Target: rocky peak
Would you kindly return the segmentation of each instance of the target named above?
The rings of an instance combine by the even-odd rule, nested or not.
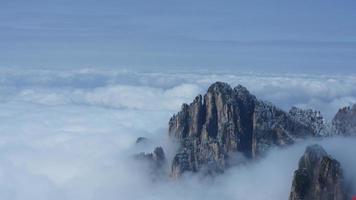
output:
[[[311,145],[313,146],[308,146],[304,154],[301,158],[299,162],[299,167],[295,172],[290,195],[289,200],[346,200],[347,198],[345,187],[343,180],[343,173],[339,162],[334,159],[329,155],[326,152],[321,146],[317,145]]]
[[[241,153],[249,158],[254,158],[262,154],[270,147],[274,145],[281,146],[292,144],[296,138],[300,138],[314,135],[313,128],[306,124],[296,119],[289,114],[271,104],[259,100],[244,87],[239,85],[233,89],[226,83],[216,82],[210,86],[203,99],[199,94],[192,103],[183,105],[181,111],[172,117],[169,122],[169,135],[180,142],[180,147],[172,163],[172,176],[176,177],[186,171],[200,171],[205,170],[209,173],[216,172],[220,172],[230,165],[229,158],[233,156],[237,153]]]
[[[149,140],[145,137],[139,137],[137,138],[135,143],[137,144],[141,144],[149,142],[147,141]]]
[[[152,158],[153,160],[161,163],[165,161],[165,155],[162,147],[156,147],[153,152],[152,154]]]
[[[312,145],[307,147],[305,152],[303,156],[301,158],[299,162],[299,166],[306,169],[313,170],[313,169],[323,157],[328,156],[328,155],[324,149],[319,145]]]
[[[135,156],[136,159],[140,161],[143,161],[147,163],[151,174],[157,176],[155,175],[159,175],[161,173],[166,162],[166,159],[164,151],[162,147],[156,147],[152,153],[145,153],[143,152],[136,155]]]
[[[238,96],[242,99],[243,99],[254,96],[250,94],[250,93],[247,89],[247,88],[241,85],[239,85],[235,87],[234,90],[237,95],[238,93]]]
[[[356,104],[354,104],[354,105],[350,107],[346,107],[339,109],[339,110],[333,119],[332,122],[333,130],[337,133],[335,134],[348,135],[356,135]]]
[[[232,91],[232,89],[230,85],[226,83],[222,82],[216,82],[211,85],[210,86],[208,89],[207,93],[211,93],[224,94],[230,94]]]
[[[289,112],[290,116],[291,115],[299,121],[310,127],[314,130],[314,134],[317,136],[321,136],[328,135],[328,130],[324,119],[320,112],[321,111],[317,111],[310,109],[303,109],[295,107],[292,107]]]

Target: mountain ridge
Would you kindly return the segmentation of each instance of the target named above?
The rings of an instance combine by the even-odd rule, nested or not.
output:
[[[233,153],[241,153],[248,158],[256,158],[263,154],[272,146],[284,146],[292,144],[298,139],[309,137],[316,137],[320,136],[320,130],[313,126],[314,122],[312,121],[307,122],[308,118],[302,122],[293,114],[284,111],[271,103],[259,100],[244,87],[241,84],[232,89],[227,83],[217,82],[210,86],[204,96],[198,95],[191,104],[182,104],[182,109],[169,120],[169,136],[174,139],[178,140],[180,146],[173,160],[171,167],[171,176],[176,178],[186,171],[190,171],[195,172],[201,169],[207,169],[206,173],[222,172],[229,167],[229,156]]]

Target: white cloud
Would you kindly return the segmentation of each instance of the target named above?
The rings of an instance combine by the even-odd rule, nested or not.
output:
[[[120,108],[128,108],[146,110],[171,110],[175,111],[181,106],[182,102],[190,101],[193,98],[200,92],[198,86],[191,84],[183,84],[166,90],[159,88],[150,87],[144,86],[132,86],[124,85],[110,86],[101,88],[97,88],[91,91],[75,91],[73,94],[73,102],[84,102],[93,105],[99,105]]]
[[[168,121],[171,115],[178,111],[183,102],[190,103],[198,93],[203,93],[213,81],[225,81],[234,85],[243,84],[260,98],[271,101],[284,108],[296,105],[321,109],[330,118],[339,107],[349,104],[356,100],[356,77],[329,77],[317,76],[236,74],[144,73],[121,71],[100,71],[87,69],[76,71],[50,71],[32,70],[20,72],[16,71],[2,71],[0,81],[0,196],[10,200],[37,199],[70,199],[187,199],[260,199],[287,199],[293,172],[307,142],[282,150],[274,150],[264,159],[250,165],[233,168],[223,175],[214,180],[201,180],[198,176],[187,177],[177,182],[164,180],[152,183],[146,173],[145,168],[130,160],[130,155],[143,150],[151,150],[153,145],[167,146],[166,134]],[[353,170],[356,166],[355,160],[351,158],[356,143],[354,139],[333,139],[321,142],[329,152],[343,163],[348,179],[356,179]],[[154,139],[151,146],[140,148],[134,146],[135,139],[141,135]]]

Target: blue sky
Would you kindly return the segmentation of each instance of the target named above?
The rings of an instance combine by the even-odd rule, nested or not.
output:
[[[125,68],[145,70],[222,70],[294,73],[356,74],[356,2],[351,0],[337,1],[322,0],[308,1],[256,1],[222,0],[218,1],[200,0],[170,0],[132,0],[128,1],[112,0],[78,0],[74,1],[64,0],[59,1],[35,0],[31,1],[9,0],[0,0],[0,67],[41,68],[79,68],[86,67]]]

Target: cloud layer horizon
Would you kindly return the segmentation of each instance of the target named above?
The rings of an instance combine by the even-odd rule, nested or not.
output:
[[[341,162],[348,180],[356,180],[356,174],[352,171],[356,166],[356,161],[353,157],[353,148],[356,144],[356,139],[335,138],[319,141],[306,141],[285,149],[273,149],[266,158],[251,164],[232,168],[216,179],[202,179],[197,176],[187,174],[182,180],[175,182],[164,180],[152,182],[145,167],[131,160],[131,156],[141,151],[151,151],[152,146],[140,148],[134,145],[136,138],[140,136],[151,138],[154,145],[161,145],[169,150],[167,138],[167,127],[169,118],[180,109],[181,103],[190,103],[197,94],[204,94],[209,85],[216,81],[223,81],[235,86],[241,83],[260,99],[269,101],[286,110],[293,106],[320,110],[329,121],[339,108],[356,102],[356,76],[329,76],[261,74],[193,73],[148,73],[131,71],[83,69],[77,70],[26,70],[20,71],[8,69],[0,71],[0,196],[10,200],[37,199],[69,200],[76,199],[191,199],[287,199],[293,174],[299,159],[307,145],[313,143],[321,143],[329,153]]]

